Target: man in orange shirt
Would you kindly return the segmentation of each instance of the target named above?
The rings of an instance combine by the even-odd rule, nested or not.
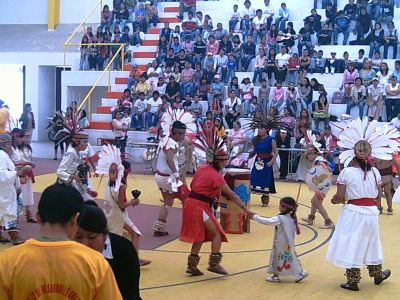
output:
[[[133,85],[138,81],[140,76],[141,76],[143,72],[138,66],[136,63],[133,63],[132,66],[131,71],[130,69],[128,80],[128,84],[127,88],[130,89],[131,89],[132,85]]]
[[[83,199],[80,193],[73,187],[61,184],[56,184],[45,189],[40,200],[38,207],[37,220],[40,226],[40,234],[33,239],[27,240],[24,244],[10,248],[0,253],[0,299],[4,300],[37,299],[74,299],[123,300],[109,264],[104,258],[102,254],[88,247],[71,240],[74,236],[77,228],[77,222],[80,212],[83,207]]]

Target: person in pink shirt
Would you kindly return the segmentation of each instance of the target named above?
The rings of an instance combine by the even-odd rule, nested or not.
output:
[[[194,97],[194,82],[193,80],[195,71],[191,68],[191,66],[189,62],[185,62],[184,67],[184,68],[181,73],[182,77],[181,87],[183,92],[183,97],[186,97],[187,94],[190,94],[191,97]]]
[[[219,41],[215,39],[216,38],[212,35],[210,35],[208,39],[208,41],[206,45],[206,52],[208,53],[212,53],[213,55],[217,55],[219,50]]]
[[[285,92],[283,87],[282,86],[282,81],[278,80],[276,83],[276,87],[277,88],[273,89],[272,94],[271,107],[274,107],[278,109],[278,112],[280,107],[284,102],[285,98]]]
[[[258,76],[259,79],[259,82],[261,82],[262,78],[262,74],[264,73],[265,69],[265,64],[266,60],[264,48],[259,50],[259,54],[260,55],[256,56],[255,60],[254,73],[252,82],[255,84]]]
[[[344,71],[343,76],[342,84],[339,90],[343,90],[344,87],[344,97],[350,99],[351,97],[351,90],[354,84],[355,84],[355,79],[360,76],[359,75],[358,71],[355,67],[353,63],[349,63],[347,69]]]

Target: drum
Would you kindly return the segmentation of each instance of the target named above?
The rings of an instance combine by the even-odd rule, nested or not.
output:
[[[244,232],[250,232],[250,218],[246,216],[241,208],[236,204],[232,201],[228,199],[225,195],[222,194],[220,204],[220,221],[222,226],[226,233],[230,233],[241,234]],[[251,193],[250,184],[250,170],[246,169],[230,168],[232,169],[227,169],[226,168],[227,172],[225,176],[225,180],[230,188],[235,192],[246,206],[250,207],[250,197]]]

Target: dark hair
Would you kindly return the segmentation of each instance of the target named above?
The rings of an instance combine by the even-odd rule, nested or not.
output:
[[[107,232],[107,220],[105,215],[103,211],[98,207],[96,203],[89,203],[85,202],[81,213],[78,220],[78,225],[83,229],[90,232],[106,234]]]
[[[73,218],[76,214],[81,212],[84,204],[82,196],[78,191],[78,190],[71,186],[63,184],[55,184],[46,188],[43,192],[40,199],[38,206],[38,214],[40,217],[42,223],[59,224],[65,224]]]
[[[362,159],[357,157],[354,158],[355,160],[359,165],[362,170],[370,171],[372,167],[370,162],[367,160]]]
[[[291,197],[284,197],[280,200],[280,204],[286,208],[286,212],[279,213],[281,214],[279,215],[284,215],[288,214],[293,218],[296,228],[296,233],[299,234],[300,234],[300,230],[298,225],[296,213],[297,207],[298,206],[295,199]]]

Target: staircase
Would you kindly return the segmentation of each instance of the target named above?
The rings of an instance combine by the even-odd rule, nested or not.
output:
[[[107,91],[105,95],[101,100],[101,106],[97,106],[95,112],[91,114],[91,119],[90,126],[88,130],[91,141],[90,142],[95,146],[98,142],[99,138],[112,138],[113,136],[111,123],[112,119],[111,114],[111,110],[117,105],[117,101],[123,94],[123,90],[127,87],[128,79],[128,72],[131,68],[131,64],[127,64],[123,67],[126,72],[126,76],[122,77],[116,77],[114,82],[111,86],[111,91]],[[133,60],[138,65],[141,70],[146,71],[148,63],[151,63],[156,57],[159,34],[161,30],[164,26],[164,22],[169,22],[172,29],[177,25],[180,25],[180,21],[177,17],[179,10],[179,2],[163,2],[158,4],[159,14],[159,22],[155,28],[150,28],[143,41],[143,46],[138,47],[134,46],[129,47],[132,52]],[[146,142],[149,135],[147,132],[129,132],[135,142]]]

